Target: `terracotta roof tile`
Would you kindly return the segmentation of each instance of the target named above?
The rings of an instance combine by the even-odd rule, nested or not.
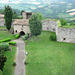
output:
[[[16,25],[27,25],[25,26],[29,25],[29,20],[27,19],[16,19],[13,24]]]

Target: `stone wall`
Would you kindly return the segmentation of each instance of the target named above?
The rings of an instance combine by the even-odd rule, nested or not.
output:
[[[45,31],[49,31],[56,32],[57,22],[57,21],[45,20],[43,20],[42,23],[42,30]]]
[[[26,19],[26,12],[22,12],[23,19]]]
[[[0,26],[4,26],[5,21],[4,20],[0,20]]]
[[[22,28],[22,25],[14,25],[14,34],[17,34],[21,32],[22,30],[26,35],[26,33],[30,33],[30,29],[29,26],[23,26]]]
[[[55,29],[57,30],[56,31],[57,41],[62,42],[66,42],[75,43],[75,28],[65,28],[59,27]]]

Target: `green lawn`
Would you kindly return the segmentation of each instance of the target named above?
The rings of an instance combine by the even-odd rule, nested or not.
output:
[[[6,29],[6,26],[0,26],[0,29]]]
[[[0,75],[9,75],[14,75],[14,70],[15,70],[13,66],[12,65],[16,58],[15,54],[16,56],[16,46],[10,46],[10,47],[12,50],[12,52],[8,51],[6,51],[4,55],[7,57],[7,61],[5,63],[3,70],[3,74],[2,73],[0,70]],[[0,40],[8,38],[12,38],[10,39],[13,40],[15,39],[14,35],[7,31],[0,31]]]
[[[5,52],[5,56],[7,57],[7,61],[6,62],[3,70],[3,74],[1,75],[14,75],[15,66],[14,68],[12,65],[16,58],[16,47],[15,46],[11,46],[12,50],[12,52],[9,51]]]
[[[39,37],[38,35],[38,39],[39,40],[35,41],[33,36],[32,40],[28,41],[27,45],[26,46],[26,51],[28,52],[28,56],[26,58],[26,62],[27,60],[29,64],[27,65],[26,66],[26,75],[75,75],[75,44],[68,43],[54,42],[49,39],[51,32],[42,32],[42,33]]]
[[[8,38],[11,38],[12,40],[15,39],[14,35],[7,31],[0,31],[0,40]]]

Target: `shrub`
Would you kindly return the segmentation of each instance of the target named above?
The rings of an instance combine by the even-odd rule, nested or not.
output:
[[[29,34],[27,32],[27,34],[23,36],[23,40],[27,40],[29,38]]]
[[[0,71],[1,69],[0,74],[2,70],[3,72],[4,63],[5,63],[7,59],[4,55],[4,52],[1,48],[0,46]]]
[[[0,43],[5,42],[11,41],[11,39],[10,38],[6,38],[8,39],[0,40]]]
[[[20,34],[18,34],[14,36],[16,37],[14,38],[18,39],[20,36]]]
[[[8,42],[8,44],[12,45],[16,45],[16,42]]]
[[[29,64],[28,63],[28,61],[25,61],[25,65]]]
[[[0,69],[0,75],[2,75],[2,71]]]
[[[61,25],[62,26],[68,25],[67,24],[67,22],[62,18],[60,19]]]
[[[9,45],[8,43],[0,43],[0,46],[1,50],[7,51],[10,50]]]
[[[13,65],[14,68],[16,66],[16,62],[13,62],[12,66]]]
[[[71,22],[73,23],[70,23],[70,25],[75,25],[75,22]]]
[[[56,34],[54,33],[53,32],[50,36],[50,40],[55,41],[56,41]]]

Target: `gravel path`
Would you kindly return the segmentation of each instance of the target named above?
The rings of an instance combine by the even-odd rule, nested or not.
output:
[[[24,65],[25,59],[25,44],[23,40],[21,39],[19,39],[14,41],[18,42],[17,43],[17,51],[16,60],[16,64],[17,64],[15,68],[15,74],[13,75],[25,75],[25,63]]]

